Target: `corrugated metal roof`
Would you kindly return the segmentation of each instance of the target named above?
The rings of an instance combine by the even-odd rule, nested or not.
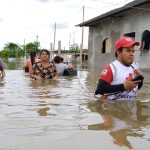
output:
[[[111,17],[118,14],[126,11],[132,9],[138,9],[138,7],[147,3],[150,3],[150,0],[134,0],[134,1],[127,4],[122,7],[112,10],[106,13],[96,17],[80,24],[76,25],[77,26],[83,27],[84,26],[91,26],[95,24],[99,21],[100,21],[109,17]]]

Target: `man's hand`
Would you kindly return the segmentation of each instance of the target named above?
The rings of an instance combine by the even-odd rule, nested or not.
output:
[[[134,81],[131,80],[133,79],[129,79],[125,81],[124,84],[124,89],[127,90],[131,90],[137,86],[139,82],[140,84],[141,81],[140,80]]]
[[[134,74],[137,75],[143,74],[143,72],[142,71],[138,69],[134,69]]]

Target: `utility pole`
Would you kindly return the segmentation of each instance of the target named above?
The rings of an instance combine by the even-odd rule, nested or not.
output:
[[[75,32],[73,32],[73,47],[75,43]]]
[[[39,50],[38,49],[38,34],[36,37],[36,46],[35,51]]]
[[[52,54],[53,47],[53,43],[50,43],[50,60],[52,60],[53,59]]]
[[[71,38],[71,34],[70,32],[69,43],[69,47],[68,52],[69,54],[70,48]]]
[[[61,52],[61,41],[58,41],[58,56],[60,56]]]
[[[83,44],[84,31],[84,27],[82,27],[82,36],[81,40],[80,53],[80,69],[82,69],[82,64],[83,64],[82,60],[82,56]],[[84,21],[84,5],[83,7],[83,23]]]
[[[54,30],[54,39],[53,52],[53,57],[54,55],[55,45],[56,33],[56,23],[55,21]]]

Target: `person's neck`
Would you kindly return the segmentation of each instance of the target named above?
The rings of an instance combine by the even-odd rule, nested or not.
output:
[[[121,64],[127,67],[130,67],[132,65],[127,64],[121,60],[119,59],[117,59]]]
[[[40,62],[44,65],[46,65],[50,62],[48,61],[42,61]]]

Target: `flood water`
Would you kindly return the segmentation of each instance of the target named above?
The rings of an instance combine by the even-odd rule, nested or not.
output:
[[[150,150],[150,76],[150,72],[144,72],[145,79],[143,88],[139,92],[136,101],[122,102],[103,102],[93,96],[98,78],[98,73],[94,74],[87,71],[78,71],[78,77],[62,77],[55,81],[51,81],[47,80],[43,81],[37,81],[30,79],[28,75],[21,69],[17,70],[11,68],[11,70],[6,70],[6,78],[0,82],[0,150],[58,150],[62,149],[69,150],[97,150],[101,149],[108,150],[124,150],[128,149],[141,150]]]

